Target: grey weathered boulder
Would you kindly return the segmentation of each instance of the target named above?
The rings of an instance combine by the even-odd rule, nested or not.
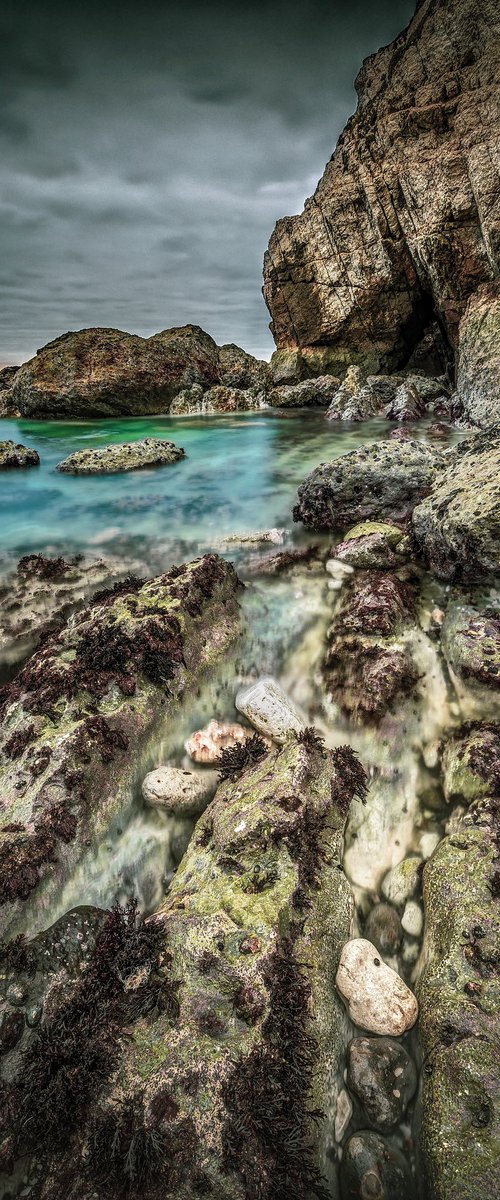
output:
[[[0,370],[0,417],[19,417],[20,413],[13,399],[12,390],[13,383],[19,369],[19,366],[6,366]]]
[[[39,465],[40,461],[39,455],[35,450],[10,440],[0,441],[0,470],[8,470],[18,468],[25,468]]]
[[[339,380],[330,375],[323,375],[313,379],[307,379],[301,382],[275,387],[270,390],[267,397],[269,404],[273,407],[289,408],[298,407],[324,407],[329,404],[339,385]]]
[[[142,784],[142,795],[146,805],[191,818],[200,816],[214,795],[218,780],[218,772],[209,770],[195,772],[179,768],[170,764],[158,766],[147,774]]]
[[[185,457],[185,451],[172,442],[151,437],[147,437],[135,442],[113,444],[103,447],[87,448],[74,452],[57,466],[57,470],[63,473],[79,475],[116,473],[150,467],[169,465]]]
[[[457,393],[465,417],[474,424],[483,427],[500,422],[500,288],[495,282],[482,286],[472,295],[460,323],[457,377]]]
[[[226,387],[246,390],[254,387],[260,390],[265,390],[270,380],[270,367],[267,362],[259,360],[235,344],[225,344],[219,348],[219,375],[220,383]]]
[[[451,452],[448,468],[433,482],[429,495],[413,510],[412,520],[415,537],[431,570],[440,577],[448,579],[474,578],[500,570],[500,425],[465,440]]]
[[[414,440],[399,441],[387,440],[355,450],[313,470],[298,490],[298,502],[293,511],[294,519],[316,530],[329,529],[345,530],[355,523],[368,520],[402,520],[407,517],[417,503],[430,489],[439,472],[443,470],[446,461],[439,451]]]

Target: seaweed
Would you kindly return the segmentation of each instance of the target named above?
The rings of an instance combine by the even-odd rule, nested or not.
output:
[[[326,758],[326,751],[324,745],[324,739],[317,731],[314,726],[308,726],[296,733],[296,739],[299,744],[303,745],[312,751],[317,750],[322,758]]]
[[[215,764],[219,770],[219,780],[221,781],[233,778],[259,761],[268,753],[268,748],[265,742],[257,733],[242,742],[225,748],[221,752]]]
[[[331,751],[331,760],[335,769],[335,775],[332,781],[332,798],[343,815],[347,815],[352,799],[359,798],[365,805],[368,788],[368,776],[362,764],[351,747],[345,744]]]
[[[193,1122],[187,1117],[178,1117],[177,1105],[164,1110],[161,1117],[150,1112],[150,1119],[146,1118],[144,1098],[139,1091],[118,1105],[109,1106],[97,1114],[91,1125],[86,1165],[89,1176],[96,1182],[104,1194],[116,1200],[143,1200],[146,1188],[148,1198],[162,1200],[165,1195],[174,1193],[194,1155],[197,1137]]]

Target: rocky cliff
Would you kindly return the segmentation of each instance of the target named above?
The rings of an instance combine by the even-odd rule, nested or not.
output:
[[[289,349],[296,374],[342,373],[349,364],[358,363],[368,372],[392,371],[420,357],[428,362],[444,356],[453,362],[459,345],[459,327],[471,297],[483,284],[499,284],[500,226],[498,155],[500,111],[497,82],[500,65],[500,9],[496,0],[421,0],[407,29],[391,44],[365,61],[356,82],[359,102],[315,191],[300,215],[278,221],[265,257],[264,288],[280,363]]]

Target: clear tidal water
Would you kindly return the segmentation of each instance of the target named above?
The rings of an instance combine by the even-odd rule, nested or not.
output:
[[[129,556],[145,561],[151,571],[162,570],[171,562],[198,554],[225,535],[275,527],[292,528],[291,513],[298,485],[317,464],[386,435],[391,426],[385,421],[342,425],[325,421],[324,411],[299,411],[292,414],[268,413],[218,417],[109,419],[90,423],[76,423],[0,420],[0,439],[9,438],[37,449],[41,460],[40,468],[0,473],[0,567],[13,558],[29,552],[65,553],[83,552]],[[149,436],[171,439],[186,450],[187,458],[172,466],[106,476],[77,477],[57,473],[56,465],[76,449],[138,439]]]

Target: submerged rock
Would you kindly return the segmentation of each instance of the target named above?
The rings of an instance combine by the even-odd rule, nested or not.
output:
[[[417,1088],[417,1073],[412,1059],[400,1043],[388,1037],[374,1038],[356,1037],[349,1044],[347,1063],[347,1085],[351,1093],[356,1096],[361,1105],[368,1124],[383,1133],[390,1131],[403,1120],[408,1105]]]
[[[418,1009],[416,998],[397,973],[383,962],[376,947],[366,939],[358,938],[347,942],[343,948],[335,981],[337,989],[346,1001],[351,1020],[362,1029],[381,1035],[400,1036],[414,1025],[417,1019]]]
[[[5,576],[0,585],[0,668],[5,672],[11,670],[14,664],[31,652],[39,641],[51,631],[57,630],[73,611],[82,606],[98,589],[111,587],[126,575],[130,578],[131,567],[143,565],[109,560],[86,561],[77,557],[70,559],[31,554],[19,559],[15,574]]]
[[[146,775],[142,785],[142,795],[146,805],[188,817],[197,817],[202,814],[215,793],[219,777],[216,771],[197,772],[189,771],[167,764],[157,767]]]
[[[134,470],[146,467],[154,467],[172,464],[185,457],[185,451],[169,441],[148,437],[136,442],[113,444],[104,447],[88,448],[74,452],[57,466],[58,471],[77,475],[114,473]]]
[[[0,441],[0,470],[20,468],[25,468],[39,465],[40,461],[39,455],[34,449],[28,448],[23,445],[10,440]]]
[[[293,511],[294,520],[316,530],[345,530],[354,523],[370,520],[401,520],[407,517],[421,497],[427,493],[439,472],[447,464],[440,451],[413,440],[398,442],[389,440],[362,447],[314,469],[298,490],[298,502]]]
[[[276,680],[269,676],[265,676],[248,686],[240,689],[236,697],[235,706],[257,730],[279,744],[283,744],[292,731],[299,733],[305,728],[304,718]]]
[[[500,1001],[498,979],[500,960],[500,928],[498,836],[498,798],[478,801],[457,823],[453,832],[442,840],[423,871],[423,889],[426,923],[417,990],[420,1006],[420,1032],[424,1062],[422,1077],[422,1121],[421,1140],[425,1181],[436,1200],[477,1200],[478,1195],[497,1195],[499,1182],[500,1103],[498,1090]]]
[[[20,414],[12,396],[12,385],[19,369],[19,366],[6,366],[0,370],[0,417],[7,418],[18,418]]]
[[[382,884],[382,893],[387,900],[398,908],[403,909],[407,901],[415,896],[420,886],[422,860],[417,855],[410,855],[391,869],[384,878]]]
[[[369,1131],[359,1131],[352,1135],[345,1147],[341,1165],[341,1190],[342,1200],[403,1200],[411,1200],[415,1193],[410,1167],[401,1152],[376,1134]]]
[[[364,931],[368,941],[372,942],[383,955],[392,956],[397,952],[402,942],[403,934],[400,917],[394,907],[387,903],[377,903],[371,909],[366,922]]]
[[[389,523],[367,521],[357,525],[346,533],[342,542],[336,546],[336,555],[339,560],[359,570],[371,568],[390,570],[401,565],[409,551],[409,540],[402,529]]]
[[[112,819],[130,807],[139,755],[202,672],[225,652],[238,633],[238,580],[230,564],[210,555],[145,583],[129,583],[127,591],[112,592],[73,618],[71,624],[43,644],[9,686],[4,702],[0,750],[1,814],[0,837],[0,936],[36,929],[44,924],[70,873],[90,847],[97,848]]]
[[[491,716],[500,709],[500,619],[495,611],[485,612],[457,599],[449,604],[442,629],[442,646],[465,718],[478,715]]]
[[[431,570],[442,579],[472,579],[500,570],[500,426],[465,440],[452,452],[449,465],[433,484],[429,495],[414,509],[412,519],[415,537]]]
[[[159,1176],[168,1161],[168,1188],[181,1200],[208,1193],[246,1200],[249,1178],[256,1192],[265,1195],[270,1180],[283,1183],[295,1197],[319,1193],[325,1172],[336,1191],[332,1128],[324,1112],[342,1088],[342,1066],[349,1035],[345,1012],[330,983],[352,918],[352,898],[340,865],[344,808],[352,794],[352,784],[336,769],[335,758],[312,739],[307,745],[292,738],[283,750],[273,752],[234,780],[225,782],[200,822],[161,911],[137,930],[128,915],[110,914],[87,971],[53,1010],[45,1028],[50,1039],[75,1032],[71,1078],[62,1072],[56,1102],[46,1105],[54,1075],[42,1045],[12,1080],[8,1095],[16,1156],[29,1155],[30,1171],[43,1200],[64,1193],[68,1200],[111,1187],[117,1194],[128,1186],[124,1154],[129,1144],[161,1147],[141,1176],[141,1200],[154,1200]],[[81,1080],[78,1092],[71,1091],[74,1076]]]

